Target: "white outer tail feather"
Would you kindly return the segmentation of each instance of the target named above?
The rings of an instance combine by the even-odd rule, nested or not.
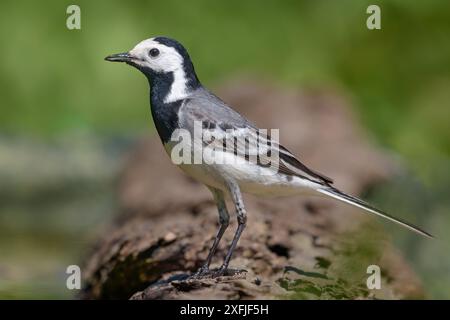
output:
[[[317,189],[317,191],[333,198],[352,205],[362,209],[375,215],[379,216],[396,223],[423,236],[430,238],[433,238],[433,236],[427,232],[423,230],[418,227],[394,217],[375,208],[361,200],[355,197],[346,194],[332,187],[325,188],[321,188]]]

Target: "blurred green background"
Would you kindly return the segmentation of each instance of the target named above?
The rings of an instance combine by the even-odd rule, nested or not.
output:
[[[389,227],[396,242],[423,280],[429,297],[450,299],[450,200],[448,196],[450,181],[450,105],[450,2],[445,0],[415,1],[400,0],[380,1],[205,1],[53,1],[44,2],[3,0],[0,5],[0,39],[1,43],[0,76],[1,109],[0,116],[0,298],[69,298],[74,294],[65,288],[65,266],[77,263],[94,231],[109,221],[114,210],[114,184],[125,150],[140,135],[154,132],[148,105],[148,89],[142,75],[124,66],[111,65],[102,61],[106,55],[127,50],[143,39],[158,35],[166,35],[180,40],[189,50],[203,83],[213,88],[234,75],[253,74],[285,86],[337,90],[352,98],[356,114],[376,142],[397,155],[408,171],[405,176],[371,192],[370,197],[385,208],[417,222],[440,237],[432,243]],[[382,12],[382,29],[371,31],[366,28],[366,9],[369,4],[379,4]],[[81,30],[68,30],[66,9],[71,3],[81,6]]]

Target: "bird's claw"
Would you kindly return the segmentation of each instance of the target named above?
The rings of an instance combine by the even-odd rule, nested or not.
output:
[[[208,266],[204,265],[198,269],[192,276],[193,279],[197,279],[205,276],[210,274],[211,272]]]
[[[220,277],[225,275],[227,270],[227,267],[222,265],[220,268],[213,272],[213,276],[216,277]]]
[[[222,265],[221,267],[215,270],[210,270],[208,266],[205,265],[201,267],[190,277],[193,279],[197,279],[205,277],[209,277],[213,278],[220,277],[226,275],[228,268]]]

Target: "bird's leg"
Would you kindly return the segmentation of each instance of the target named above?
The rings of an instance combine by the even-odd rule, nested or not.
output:
[[[242,232],[245,228],[247,219],[246,212],[243,202],[241,193],[239,187],[237,183],[231,182],[233,183],[229,183],[229,187],[232,199],[235,205],[236,209],[237,216],[238,226],[230,247],[228,251],[224,260],[223,264],[216,273],[217,276],[223,275],[227,269],[232,255],[235,249]]]
[[[223,235],[229,224],[229,216],[225,201],[223,192],[220,189],[210,188],[215,200],[219,214],[219,220],[220,226],[212,246],[210,250],[207,258],[203,266],[195,273],[194,277],[198,277],[206,274],[209,272],[209,268],[212,258],[215,253],[219,243]]]

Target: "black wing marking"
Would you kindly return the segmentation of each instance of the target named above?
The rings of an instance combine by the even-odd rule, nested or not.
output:
[[[226,135],[220,144],[221,148],[225,139],[228,146],[235,144],[234,150],[226,150],[245,157],[248,146],[242,145],[234,140],[246,133],[244,129],[248,129],[249,136],[256,142],[250,142],[250,152],[258,153],[257,164],[261,166],[267,166],[261,163],[267,164],[267,148],[261,148],[260,144],[268,145],[271,150],[279,155],[278,164],[278,172],[290,176],[295,176],[309,180],[322,185],[329,185],[333,183],[332,179],[309,168],[301,162],[289,151],[284,147],[280,145],[269,136],[259,135],[259,131],[256,126],[224,103],[214,95],[210,95],[208,100],[203,97],[194,97],[189,99],[180,109],[180,113],[179,117],[186,127],[192,127],[193,121],[202,121],[202,125],[203,129],[215,130],[221,136]]]
[[[252,155],[256,165],[263,167],[271,167],[275,160],[277,163],[276,167],[278,172],[290,176],[296,176],[319,184],[328,186],[332,184],[333,180],[309,168],[298,160],[296,157],[285,148],[272,140],[263,138],[260,134],[256,139],[254,132],[251,128],[240,128],[232,127],[227,124],[206,122],[202,127],[216,132],[211,135],[220,139],[208,142],[209,147],[217,147],[223,150],[244,158],[249,162]]]
[[[293,175],[309,179],[308,176],[313,179],[314,182],[319,182],[314,179],[318,179],[321,184],[327,184],[325,185],[333,184],[333,180],[330,178],[309,168],[301,162],[288,150],[284,146],[278,145],[281,162],[284,165],[280,165],[280,169],[287,172],[282,172],[289,175]]]

